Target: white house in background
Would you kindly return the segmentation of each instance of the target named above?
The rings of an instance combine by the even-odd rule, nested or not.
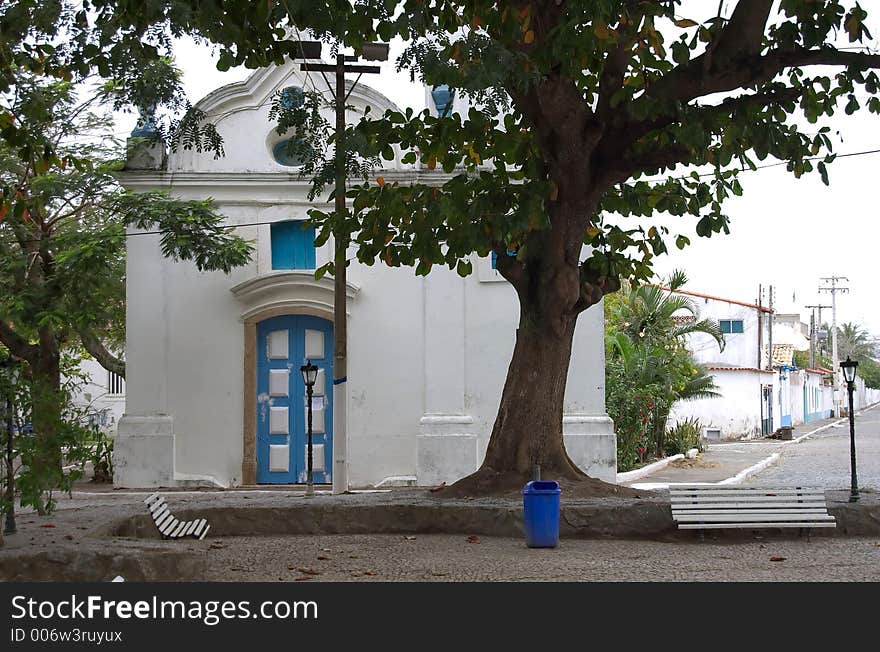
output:
[[[306,482],[305,392],[299,368],[308,358],[320,368],[314,403],[314,483],[331,483],[339,465],[346,464],[351,487],[405,482],[426,485],[452,481],[476,469],[483,459],[513,347],[519,311],[513,288],[495,271],[490,258],[473,258],[475,273],[464,279],[443,267],[419,278],[410,270],[352,263],[348,272],[348,383],[333,387],[333,279],[315,280],[313,271],[332,257],[333,241],[315,248],[312,229],[305,227],[308,183],[297,176],[297,162],[289,159],[268,115],[271,96],[285,89],[326,87],[320,75],[312,80],[290,63],[258,70],[246,80],[214,90],[197,105],[215,123],[224,140],[225,157],[180,150],[173,153],[147,151],[131,157],[122,183],[134,191],[166,190],[183,199],[212,198],[240,235],[255,242],[256,254],[250,264],[231,273],[199,273],[191,263],[175,263],[162,257],[157,235],[127,238],[127,405],[116,438],[115,481],[118,486],[145,487],[203,484],[222,486]],[[613,482],[616,476],[616,440],[604,407],[603,311],[600,304],[582,314],[576,334],[565,403],[564,434],[568,454],[587,474]],[[370,105],[375,116],[395,107],[391,101],[361,82],[351,91],[349,121],[356,121]],[[385,181],[444,183],[451,176],[394,161],[383,163]],[[335,455],[333,401],[347,400],[347,454],[343,460]]]
[[[791,314],[775,313],[773,316],[773,330],[772,339],[774,344],[781,344],[790,345],[794,351],[809,351],[810,347],[810,337],[809,326],[801,321],[801,314]]]
[[[689,417],[698,418],[704,424],[706,438],[710,440],[756,437],[770,434],[781,428],[823,419],[833,415],[832,371],[827,369],[798,369],[794,359],[794,352],[809,350],[808,327],[800,321],[800,315],[773,314],[768,307],[679,289],[678,294],[686,295],[695,301],[701,318],[718,320],[725,338],[725,348],[721,352],[711,336],[699,333],[689,336],[687,345],[697,362],[706,366],[719,388],[720,397],[676,403],[670,417],[671,421]],[[862,380],[857,379],[854,402],[857,409],[880,400],[880,391],[866,389]]]
[[[98,362],[91,358],[87,358],[80,361],[79,370],[84,378],[78,383],[73,396],[73,403],[78,409],[82,410],[90,425],[97,426],[108,435],[114,436],[119,422],[125,411],[125,380],[120,376],[105,369]]]
[[[780,425],[779,410],[778,374],[768,368],[767,344],[770,333],[770,309],[756,304],[694,292],[680,290],[676,293],[689,297],[696,305],[700,316],[718,321],[725,338],[725,347],[721,351],[715,339],[701,332],[689,335],[687,345],[696,361],[706,367],[718,386],[721,397],[682,402],[675,404],[670,419],[674,422],[677,418],[698,417],[705,428],[705,435],[709,440],[756,436],[771,432]]]

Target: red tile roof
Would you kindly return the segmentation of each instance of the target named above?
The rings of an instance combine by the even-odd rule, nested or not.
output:
[[[712,371],[746,371],[764,373],[773,374],[775,371],[748,367],[735,367],[713,366],[707,366],[706,369]]]

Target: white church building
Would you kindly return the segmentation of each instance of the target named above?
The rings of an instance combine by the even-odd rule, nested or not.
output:
[[[514,344],[519,309],[513,288],[494,270],[491,258],[473,258],[475,272],[466,279],[443,267],[423,278],[410,269],[352,263],[347,272],[348,366],[344,395],[333,383],[333,278],[315,279],[314,270],[333,257],[333,241],[314,247],[314,230],[306,225],[309,182],[299,178],[296,162],[284,158],[283,140],[268,117],[272,96],[287,88],[325,87],[319,74],[307,81],[297,65],[292,64],[256,70],[246,81],[229,84],[209,94],[197,105],[217,127],[224,141],[225,157],[185,150],[130,158],[121,182],[133,191],[164,190],[181,199],[212,199],[238,233],[256,245],[252,262],[228,274],[198,272],[193,264],[163,258],[157,234],[127,238],[126,413],[119,422],[115,445],[115,483],[120,487],[231,486],[262,484],[298,484],[306,482],[306,399],[299,367],[308,359],[320,368],[313,404],[314,484],[333,484],[333,468],[346,467],[349,487],[450,483],[478,468],[486,451]],[[603,313],[601,303],[582,314],[576,334],[565,403],[564,432],[568,454],[588,475],[613,482],[616,474],[615,434],[604,408]],[[397,107],[381,94],[360,82],[348,98],[350,123],[358,120],[368,105],[375,116]],[[381,171],[386,181],[442,183],[452,176],[399,162],[400,156]],[[333,402],[347,400],[346,446],[334,440]]]

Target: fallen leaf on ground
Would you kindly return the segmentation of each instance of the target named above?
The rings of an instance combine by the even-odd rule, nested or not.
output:
[[[307,576],[304,576],[300,577],[294,578],[294,581],[308,581],[312,579],[312,578]]]
[[[370,570],[362,572],[364,573],[362,574],[368,576],[373,576],[377,575],[377,573],[373,571],[368,571]]]
[[[430,489],[430,492],[437,492],[442,490],[447,486],[445,482],[442,482],[441,484],[437,486]]]
[[[774,557],[770,557],[770,561],[776,562],[783,561],[787,558],[779,556],[778,556],[772,556]]]
[[[43,528],[54,528],[57,527],[53,524],[43,524],[39,526]]]
[[[326,560],[330,560],[330,558],[326,556],[317,556],[317,559],[320,560],[324,561]]]
[[[321,573],[321,571],[313,569],[303,568],[299,568],[296,570],[298,570],[305,575],[317,575]]]
[[[480,539],[479,536],[473,535],[467,537],[466,541],[469,543],[480,543]]]

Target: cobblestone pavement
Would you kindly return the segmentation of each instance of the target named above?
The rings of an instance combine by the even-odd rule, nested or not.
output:
[[[421,535],[413,537],[386,535],[247,537],[228,537],[211,543],[206,580],[237,581],[574,581],[719,582],[734,581],[807,582],[880,581],[880,540],[871,538],[833,538],[816,536],[810,541],[791,536],[744,540],[713,540],[671,543],[667,542],[616,540],[563,540],[556,549],[528,549],[521,538],[481,537],[475,540],[462,535]]]
[[[198,541],[165,542],[128,539],[104,539],[91,534],[97,523],[143,513],[143,493],[79,486],[73,498],[61,497],[57,514],[47,519],[24,512],[20,515],[20,533],[8,538],[4,555],[44,550],[51,554],[80,547],[108,547],[120,554],[124,545],[179,551],[205,561],[196,579],[215,581],[544,581],[723,582],[727,581],[806,582],[880,581],[880,537],[834,537],[818,534],[809,542],[790,532],[735,536],[709,534],[706,541],[638,541],[626,539],[563,539],[557,549],[527,549],[521,537],[487,536],[469,537],[465,534],[391,534],[227,536]],[[849,428],[845,422],[797,442],[737,442],[709,447],[717,466],[665,470],[671,481],[699,481],[685,474],[720,475],[707,481],[718,481],[735,474],[762,457],[779,451],[779,461],[744,480],[752,484],[803,484],[841,490],[849,488]],[[259,490],[238,492],[164,491],[174,509],[210,507],[281,506],[303,499],[301,491]],[[855,421],[860,486],[869,496],[880,489],[880,410],[865,410]],[[315,502],[340,500],[367,505],[435,501],[424,492],[403,491],[317,498]],[[809,424],[806,433],[820,424]]]
[[[844,421],[799,442],[781,447],[781,457],[772,465],[746,479],[744,484],[776,484],[789,485],[800,484],[824,487],[828,489],[849,489],[851,480],[850,449],[850,433],[848,421]],[[861,412],[855,419],[855,432],[858,484],[861,489],[872,489],[880,491],[880,407]]]

